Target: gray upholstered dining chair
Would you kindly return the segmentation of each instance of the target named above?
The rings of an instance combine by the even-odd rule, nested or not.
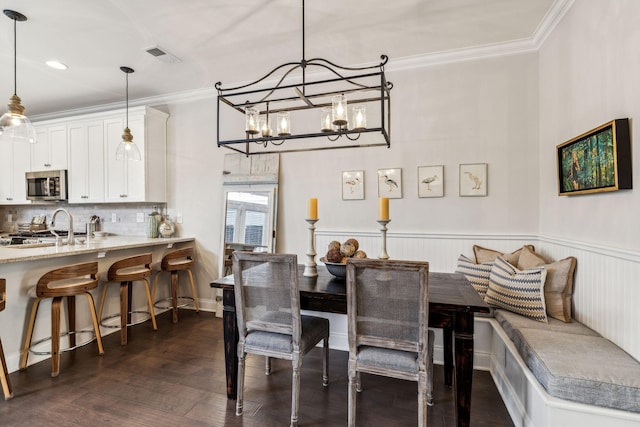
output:
[[[270,373],[269,357],[292,360],[292,384],[291,426],[297,426],[298,418],[298,406],[302,357],[323,340],[323,386],[328,386],[328,357],[329,321],[321,317],[300,315],[299,287],[297,272],[297,256],[292,254],[259,253],[235,251],[233,257],[234,288],[239,339],[238,344],[238,376],[236,414],[241,416],[243,409],[243,391],[245,368],[245,358],[247,353],[267,356],[267,374]]]
[[[362,259],[349,259],[346,266],[349,358],[348,366],[349,388],[348,426],[356,426],[356,391],[360,390],[360,374],[365,373],[385,376],[418,382],[418,426],[427,426],[427,407],[432,401],[432,377],[434,332],[428,329],[429,306],[428,277],[428,262]]]

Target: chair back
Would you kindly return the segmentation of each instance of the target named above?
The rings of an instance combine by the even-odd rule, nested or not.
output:
[[[0,311],[1,311],[5,309],[6,299],[6,279],[2,278],[0,278]]]
[[[194,262],[194,247],[188,247],[169,252],[163,258],[161,262],[161,269],[164,271],[173,271],[186,270],[191,268]]]
[[[236,314],[240,341],[243,342],[248,331],[265,331],[291,335],[294,351],[299,349],[299,344],[301,332],[301,325],[299,295],[299,287],[297,275],[297,256],[293,254],[281,254],[234,251],[233,258],[234,289],[236,302]]]
[[[76,264],[63,267],[50,271],[42,276],[38,281],[36,288],[36,295],[39,297],[52,297],[78,295],[80,293],[96,288],[98,284],[97,274],[98,270],[98,262],[89,262],[87,263]]]
[[[361,345],[416,352],[421,362],[426,364],[428,336],[428,262],[363,259],[349,259],[346,266],[347,275],[348,333],[349,351],[355,355],[357,347]]]
[[[152,257],[152,253],[142,254],[143,255],[134,256],[117,261],[112,264],[109,269],[107,275],[109,281],[118,282],[140,280],[151,276],[152,268],[151,270]]]

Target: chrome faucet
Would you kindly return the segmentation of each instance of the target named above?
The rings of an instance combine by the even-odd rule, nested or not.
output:
[[[64,212],[67,216],[69,221],[68,238],[68,245],[74,245],[75,239],[74,240],[73,223],[73,218],[71,214],[67,210],[62,208],[57,208],[53,213],[51,217],[50,228],[51,226],[51,232],[56,236],[57,240],[61,240],[60,236],[55,232],[54,228],[56,215],[60,212]]]

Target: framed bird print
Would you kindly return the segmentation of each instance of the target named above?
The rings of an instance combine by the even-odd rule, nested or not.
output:
[[[436,166],[424,166],[418,167],[418,196],[421,198],[440,197],[444,197],[444,175],[443,173],[444,165],[438,165]]]
[[[378,197],[395,198],[402,198],[402,185],[401,168],[392,168],[388,169],[378,169]]]
[[[342,200],[359,200],[364,199],[364,171],[360,170],[356,171],[348,171],[342,172]]]
[[[475,164],[459,164],[459,196],[487,196],[487,171],[488,165],[485,163],[479,163]]]

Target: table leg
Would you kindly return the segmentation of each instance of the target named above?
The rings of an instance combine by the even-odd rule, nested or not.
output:
[[[227,390],[227,398],[235,401],[237,394],[237,372],[238,360],[237,351],[238,335],[235,311],[235,297],[233,289],[223,289],[223,322],[224,334],[225,356],[225,363]]]
[[[470,312],[459,312],[456,316],[454,328],[455,350],[455,380],[454,391],[456,398],[456,418],[458,427],[466,427],[470,426],[471,393],[472,389],[473,363],[474,344],[473,340],[474,330],[474,315]]]
[[[443,347],[444,369],[444,384],[450,388],[453,384],[452,377],[453,379],[453,330],[452,326],[445,326],[443,329]]]

